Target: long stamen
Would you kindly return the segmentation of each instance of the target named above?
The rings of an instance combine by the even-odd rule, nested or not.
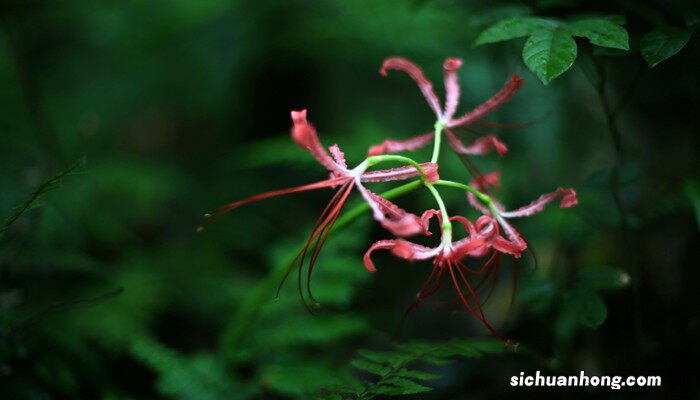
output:
[[[487,321],[483,313],[483,311],[479,302],[469,283],[458,268],[458,272],[460,273],[465,285],[470,293],[472,298],[479,310],[480,317],[474,310],[467,300],[462,291],[460,286],[454,273],[454,269],[452,265],[448,264],[449,270],[458,293],[463,303],[474,317],[485,325],[490,332],[495,336],[501,340],[505,342],[506,341]]]
[[[478,270],[474,270],[468,267],[464,264],[460,262],[457,262],[457,265],[464,269],[471,274],[476,275],[480,274],[485,269],[491,264],[498,253],[497,252],[493,252],[490,257],[485,264],[481,266]]]
[[[333,197],[321,214],[321,215],[317,220],[312,232],[300,253],[295,258],[288,268],[279,285],[277,290],[275,300],[279,297],[280,292],[289,275],[294,268],[299,264],[299,271],[303,266],[303,260],[309,248],[317,239],[320,232],[319,227],[323,226],[328,218],[329,211],[338,201],[341,196],[342,189],[335,193]],[[308,311],[313,313],[306,303],[299,283],[298,288],[304,306]],[[299,282],[301,282],[301,278],[299,276]]]
[[[462,270],[458,270],[461,277],[470,293],[472,298],[476,305],[482,317],[482,321],[485,325],[493,334],[504,342],[508,343],[508,341],[498,334],[498,332],[490,325],[486,319],[483,309],[482,304],[479,300],[467,279],[461,271]]]
[[[342,197],[336,204],[329,214],[330,220],[324,228],[325,231],[319,237],[314,247],[307,271],[307,292],[309,297],[315,304],[318,308],[320,305],[314,297],[311,290],[311,278],[312,272],[319,254],[332,230],[333,227],[338,218],[346,200],[352,190],[353,184],[351,181],[345,190]]]
[[[472,307],[466,299],[457,280],[455,275],[451,264],[448,264],[448,268],[450,272],[453,282],[460,298],[462,302],[467,308],[473,316],[477,318],[480,322],[484,322],[482,318],[474,311]]]
[[[482,305],[484,305],[489,300],[499,280],[500,274],[500,253],[496,251],[492,256],[494,267],[488,269],[483,277],[479,281],[474,288],[475,291],[480,291],[483,285],[489,284],[488,291],[485,296]]]
[[[234,202],[228,204],[221,207],[210,214],[206,215],[208,219],[205,225],[207,225],[213,222],[224,214],[234,209],[249,203],[256,201],[275,197],[288,194],[296,193],[304,191],[315,190],[335,186],[347,180],[347,177],[339,177],[313,183],[290,188],[280,189],[256,195]]]

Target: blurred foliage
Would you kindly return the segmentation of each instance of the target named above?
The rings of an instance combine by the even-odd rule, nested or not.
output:
[[[0,6],[0,188],[0,399],[104,398],[239,399],[350,398],[416,393],[413,398],[619,398],[635,392],[577,389],[515,390],[508,385],[510,376],[539,370],[551,374],[661,375],[664,387],[639,394],[643,398],[691,398],[698,395],[691,372],[700,369],[696,339],[700,333],[698,249],[699,223],[698,119],[691,115],[699,106],[698,5],[693,2],[629,1],[590,3],[574,1],[483,2],[464,0],[324,0],[99,2],[5,1]],[[321,307],[312,316],[302,308],[293,275],[274,302],[281,275],[331,195],[327,191],[289,196],[245,206],[196,234],[204,213],[226,202],[264,191],[323,179],[327,173],[288,139],[289,110],[307,108],[325,144],[339,143],[352,166],[362,160],[369,146],[387,138],[406,138],[429,129],[434,121],[419,92],[407,77],[382,78],[377,72],[383,58],[397,54],[415,60],[439,88],[442,60],[448,55],[465,59],[461,74],[463,113],[495,93],[514,69],[526,79],[524,87],[488,122],[517,125],[518,129],[496,129],[511,150],[507,157],[489,156],[472,160],[483,171],[503,171],[500,197],[508,207],[521,205],[556,187],[575,187],[581,204],[570,210],[549,209],[537,217],[515,222],[534,252],[520,260],[505,260],[499,284],[489,298],[485,313],[501,333],[522,343],[518,352],[505,351],[464,310],[451,308],[450,290],[414,311],[402,326],[400,320],[429,271],[429,264],[409,264],[378,254],[376,274],[366,273],[361,256],[373,240],[389,237],[365,216],[330,237],[311,280]],[[545,20],[568,50],[544,63],[522,62],[526,37],[544,33],[529,30],[512,42],[472,47],[487,31],[512,18]],[[458,181],[471,179],[459,158],[446,153],[440,169]],[[458,190],[443,193],[450,209],[475,218]],[[417,192],[399,200],[402,207],[417,212],[431,204],[429,197]],[[520,275],[515,308],[510,308],[515,275]],[[354,195],[346,209],[361,201]],[[415,156],[427,160],[429,149]]]

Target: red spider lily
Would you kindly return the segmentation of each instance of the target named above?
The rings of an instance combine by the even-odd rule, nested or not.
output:
[[[225,213],[248,203],[281,195],[325,188],[339,188],[318,219],[305,245],[294,261],[285,275],[283,282],[295,266],[299,266],[299,275],[298,286],[301,295],[301,274],[305,259],[309,255],[307,278],[307,292],[310,299],[314,300],[310,287],[311,274],[317,258],[353,188],[357,188],[372,210],[374,217],[382,226],[398,236],[409,236],[421,233],[428,233],[423,219],[406,211],[364,187],[363,183],[395,181],[418,177],[422,173],[412,166],[372,171],[365,171],[369,167],[364,163],[353,169],[348,169],[344,154],[337,145],[330,146],[328,152],[322,145],[312,124],[306,121],[306,110],[290,112],[294,125],[291,131],[292,138],[301,147],[307,150],[325,167],[330,171],[330,178],[321,181],[305,185],[258,194],[226,205],[213,212],[209,219],[209,223]],[[434,163],[419,164],[427,180],[432,181],[439,179],[437,170],[438,165]]]
[[[507,219],[530,216],[543,211],[546,204],[561,196],[560,207],[565,208],[573,207],[578,204],[576,192],[570,188],[558,188],[556,191],[542,195],[536,200],[527,205],[512,211],[506,211],[505,207],[496,199],[491,197],[492,207],[486,207],[478,201],[473,193],[467,192],[468,201],[475,208],[485,214],[477,222],[477,227],[485,216],[489,220],[482,223],[482,229],[486,229],[486,224],[490,225],[487,229],[493,229],[495,238],[492,244],[495,249],[503,253],[511,254],[517,258],[521,256],[523,251],[527,248],[527,244],[516,229],[509,223]],[[475,189],[485,191],[489,185],[497,189],[500,185],[500,172],[492,172],[479,176],[469,184]],[[507,239],[499,234],[499,225],[504,232]]]
[[[462,223],[469,236],[452,242],[451,231],[443,232],[441,243],[432,249],[403,239],[381,240],[374,243],[367,251],[364,256],[364,262],[367,269],[371,272],[377,271],[371,257],[372,252],[382,249],[390,250],[396,257],[410,261],[432,259],[433,268],[429,276],[418,293],[416,302],[408,309],[407,313],[440,289],[445,279],[451,280],[456,290],[459,302],[496,337],[508,343],[489,323],[486,318],[482,307],[483,303],[477,296],[477,291],[479,287],[489,276],[484,277],[475,287],[466,277],[478,275],[485,271],[490,275],[490,268],[497,259],[495,251],[480,269],[473,269],[464,264],[465,258],[470,257],[476,258],[485,256],[499,238],[498,233],[493,222],[489,216],[483,216],[478,220],[476,225],[464,217],[454,216],[449,220]],[[434,215],[440,216],[438,210],[430,210],[430,214],[424,214],[424,219]]]
[[[481,137],[469,145],[463,143],[456,128],[464,128],[470,130],[467,126],[474,123],[479,123],[482,118],[495,110],[508,101],[522,85],[523,80],[515,73],[502,89],[489,99],[469,112],[457,118],[453,118],[458,105],[460,94],[460,88],[457,78],[457,71],[462,65],[462,60],[457,58],[447,58],[443,65],[446,96],[444,109],[441,109],[440,101],[433,90],[432,83],[424,76],[423,71],[409,60],[398,57],[385,59],[380,72],[385,77],[388,70],[398,70],[406,72],[418,85],[430,107],[438,119],[438,123],[444,127],[447,140],[450,146],[459,154],[466,154],[483,155],[495,149],[502,157],[507,151],[507,146],[495,136],[490,134]],[[369,150],[370,155],[395,152],[406,150],[413,151],[426,145],[433,140],[436,131],[431,131],[406,140],[386,140],[378,145],[372,146]]]

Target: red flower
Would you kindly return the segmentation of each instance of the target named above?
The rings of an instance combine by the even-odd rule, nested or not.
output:
[[[489,323],[485,316],[482,305],[476,294],[477,287],[474,287],[466,277],[478,275],[491,266],[495,258],[489,258],[483,266],[477,270],[470,268],[464,264],[465,258],[470,257],[476,258],[485,256],[498,238],[496,224],[487,216],[482,216],[475,225],[466,218],[460,216],[450,217],[450,221],[462,223],[469,236],[456,241],[452,241],[451,231],[443,231],[441,242],[438,246],[431,248],[407,241],[403,239],[381,240],[374,243],[367,251],[364,256],[364,262],[367,269],[371,272],[377,271],[371,257],[372,252],[382,249],[389,250],[397,257],[408,261],[425,260],[432,260],[433,268],[429,276],[418,293],[416,302],[411,308],[415,307],[428,297],[435,293],[442,285],[445,279],[451,280],[461,304],[495,336],[507,342]],[[436,214],[441,221],[439,210],[430,210],[430,214],[424,214],[424,220]]]
[[[450,145],[457,153],[483,155],[495,149],[500,155],[504,155],[507,151],[506,145],[493,135],[484,135],[469,145],[463,143],[456,128],[463,128],[470,124],[475,123],[507,102],[521,86],[524,81],[515,73],[502,89],[489,99],[471,111],[457,118],[453,118],[459,102],[460,90],[456,72],[462,65],[462,60],[457,58],[447,58],[443,65],[446,96],[444,109],[441,108],[440,101],[433,90],[432,83],[424,76],[423,71],[409,60],[398,57],[385,59],[380,72],[385,77],[388,70],[398,70],[406,72],[418,85],[430,107],[438,119],[436,129],[445,129],[445,134]],[[433,140],[436,131],[431,131],[406,140],[386,140],[378,145],[372,146],[369,150],[369,156],[406,150],[413,151],[426,145]]]
[[[492,246],[500,252],[511,254],[517,258],[521,256],[522,252],[527,248],[527,244],[516,229],[509,223],[507,219],[529,216],[543,211],[546,204],[561,196],[560,208],[568,208],[578,204],[576,192],[570,188],[558,188],[556,191],[542,195],[536,200],[527,205],[512,211],[506,211],[505,207],[491,195],[492,206],[486,207],[478,201],[473,193],[467,192],[468,201],[475,208],[488,217],[496,236]],[[492,172],[480,176],[473,180],[469,185],[478,190],[487,191],[489,185],[497,189],[500,185],[500,172]],[[499,225],[505,234],[506,238],[499,234]]]
[[[307,278],[307,289],[309,297],[313,300],[309,284],[312,271],[318,256],[352,189],[356,187],[371,208],[374,217],[382,226],[398,236],[408,236],[427,232],[427,228],[419,217],[402,209],[389,201],[365,188],[364,183],[395,181],[419,177],[422,173],[412,166],[372,171],[366,171],[370,166],[365,162],[349,170],[343,153],[337,145],[330,146],[328,152],[322,145],[312,124],[306,121],[306,110],[290,112],[294,125],[291,131],[292,138],[301,147],[307,150],[325,167],[330,171],[330,178],[321,181],[305,185],[258,194],[226,205],[213,212],[209,219],[209,223],[225,213],[248,203],[282,195],[324,188],[339,188],[318,219],[304,247],[288,270],[285,279],[295,266],[303,266],[310,249]],[[439,179],[437,170],[438,165],[434,163],[424,163],[420,165],[427,180],[432,181]],[[301,294],[301,268],[299,268],[299,289]]]

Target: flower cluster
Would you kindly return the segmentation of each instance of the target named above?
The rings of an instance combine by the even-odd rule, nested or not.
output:
[[[507,152],[507,146],[493,134],[479,134],[470,142],[461,131],[476,132],[471,126],[496,126],[481,119],[509,101],[524,81],[514,74],[499,92],[463,116],[455,117],[461,93],[456,71],[463,65],[461,59],[449,58],[443,63],[445,94],[444,107],[420,68],[407,59],[395,57],[385,60],[380,71],[385,77],[389,70],[403,71],[415,81],[437,119],[433,130],[405,140],[386,140],[369,148],[367,159],[350,169],[341,150],[336,144],[326,149],[321,143],[314,127],[306,118],[306,110],[292,112],[292,139],[330,172],[329,178],[314,183],[260,194],[221,207],[210,216],[212,220],[229,211],[250,202],[297,192],[328,188],[335,190],[335,194],[321,214],[305,244],[285,275],[297,268],[299,289],[304,305],[307,305],[302,287],[303,266],[307,264],[306,289],[307,296],[318,305],[311,292],[310,281],[313,269],[320,252],[340,215],[344,205],[353,190],[357,190],[365,201],[375,220],[395,237],[373,243],[364,255],[364,265],[371,272],[377,270],[371,256],[375,250],[387,250],[400,259],[411,261],[426,260],[432,262],[432,271],[417,295],[415,306],[437,291],[446,279],[453,284],[459,303],[496,336],[502,338],[486,319],[478,293],[479,287],[491,273],[500,254],[508,254],[518,259],[529,246],[509,220],[529,216],[542,211],[546,204],[560,198],[559,207],[567,208],[577,204],[576,191],[559,188],[518,209],[508,211],[489,191],[499,188],[500,176],[499,172],[474,173],[474,179],[468,184],[439,179],[438,163],[443,135],[451,148],[461,156],[486,154],[494,150],[503,157]],[[410,181],[386,193],[396,196],[420,187],[427,189],[435,199],[437,208],[426,210],[420,215],[406,211],[389,200],[389,195],[376,194],[367,187],[371,182]],[[464,216],[449,214],[437,187],[450,187],[465,191],[465,200],[481,215],[473,222]],[[440,242],[434,247],[428,247],[406,240],[410,236],[421,235],[430,236],[429,222],[434,216],[440,223]],[[433,149],[431,161],[420,162],[408,157],[390,153],[415,150],[433,143]],[[403,163],[403,168],[373,169],[377,165],[386,162]],[[463,239],[454,239],[453,223],[464,228]],[[470,268],[466,262],[471,259],[484,260],[480,268]]]

